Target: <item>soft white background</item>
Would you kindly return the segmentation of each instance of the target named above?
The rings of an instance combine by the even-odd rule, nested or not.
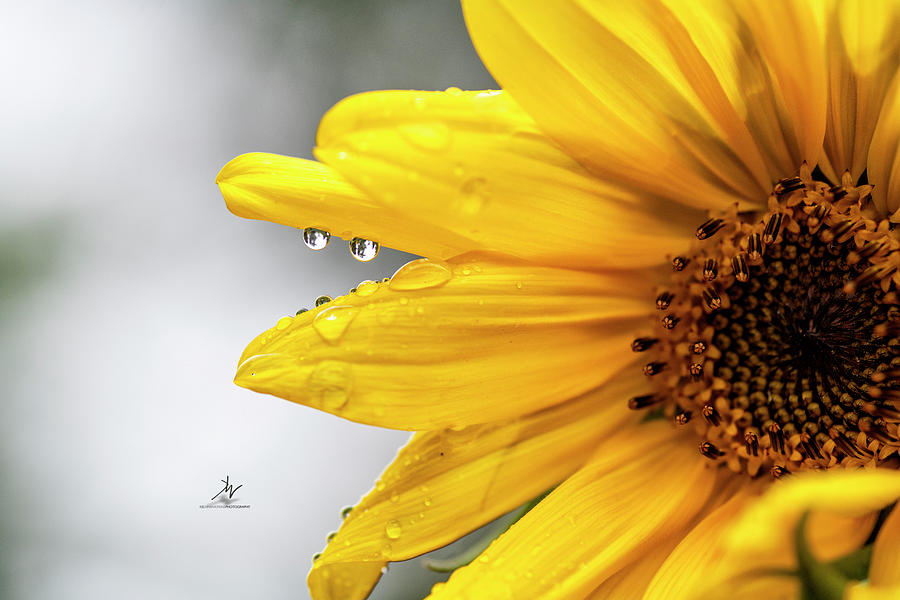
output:
[[[220,167],[238,153],[260,150],[310,157],[318,117],[340,98],[359,91],[383,88],[493,87],[470,44],[457,4],[451,0],[382,2],[222,2],[155,1],[59,2],[0,2],[0,363],[2,367],[0,436],[0,597],[20,599],[177,598],[307,598],[305,579],[312,557],[339,522],[339,509],[358,500],[409,434],[361,426],[231,384],[239,352],[255,335],[321,294],[338,295],[362,280],[389,275],[410,257],[387,250],[369,265],[354,262],[341,239],[319,254],[305,249],[296,230],[228,214],[212,180]],[[428,578],[419,563],[393,571],[377,594],[381,598],[421,597],[412,580]],[[251,510],[200,510],[226,474],[243,487],[237,495]]]

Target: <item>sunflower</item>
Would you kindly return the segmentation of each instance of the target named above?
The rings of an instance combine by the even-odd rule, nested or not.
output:
[[[888,509],[900,495],[898,314],[900,189],[900,5],[894,2],[628,2],[474,0],[463,7],[474,45],[503,91],[389,91],[356,95],[338,104],[321,120],[314,162],[269,154],[243,154],[224,166],[216,181],[233,213],[301,228],[308,246],[321,248],[333,234],[349,241],[353,256],[368,261],[382,244],[422,256],[383,281],[366,281],[347,294],[277,322],[244,350],[235,381],[240,385],[367,424],[416,432],[315,561],[308,582],[315,599],[363,599],[390,561],[404,560],[442,546],[552,488],[550,493],[473,561],[431,591],[435,598],[700,598],[747,593],[755,597],[871,598],[900,596],[900,513]],[[862,551],[872,563],[854,574],[843,567]]]

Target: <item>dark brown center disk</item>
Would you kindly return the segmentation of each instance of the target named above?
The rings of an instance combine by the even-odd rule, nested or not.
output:
[[[642,370],[658,390],[630,401],[630,408],[659,410],[680,425],[692,425],[700,436],[699,451],[707,458],[753,475],[765,470],[777,477],[797,470],[890,461],[897,448],[900,396],[900,341],[897,336],[900,310],[895,290],[900,246],[888,223],[864,218],[860,209],[870,187],[833,187],[807,179],[793,178],[779,182],[770,200],[770,211],[750,224],[735,214],[712,218],[700,226],[691,254],[673,258],[673,280],[656,298],[658,330],[635,340],[631,349],[651,355]]]

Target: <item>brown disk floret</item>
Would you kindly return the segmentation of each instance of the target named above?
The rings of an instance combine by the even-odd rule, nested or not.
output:
[[[643,371],[657,388],[651,402],[644,396],[629,403],[635,409],[664,406],[664,412],[680,426],[692,425],[700,436],[699,451],[710,460],[753,475],[766,471],[777,478],[802,469],[865,464],[895,459],[900,419],[900,311],[896,289],[900,281],[900,243],[889,221],[868,219],[863,208],[872,186],[832,185],[803,176],[780,180],[769,198],[769,211],[761,216],[732,213],[712,217],[699,226],[691,253],[673,258],[672,283],[656,295],[657,331],[632,343],[632,351],[649,353]]]

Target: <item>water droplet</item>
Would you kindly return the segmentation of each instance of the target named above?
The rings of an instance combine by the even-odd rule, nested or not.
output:
[[[352,506],[347,506],[342,509],[340,515],[341,513],[341,518],[342,520],[347,518],[351,512],[352,512],[353,508]]]
[[[523,285],[524,284],[520,281],[517,281],[516,284],[515,283],[517,289],[522,289]]]
[[[278,330],[283,330],[287,328],[292,324],[293,318],[289,316],[284,316],[279,319],[274,327]]]
[[[385,485],[384,481],[379,479],[376,483],[375,487],[377,491],[383,491],[386,487],[386,483]]]
[[[311,405],[327,410],[337,410],[343,407],[348,401],[353,382],[351,366],[343,362],[331,360],[325,360],[316,366],[307,380],[306,390],[311,400]]]
[[[402,532],[402,527],[399,521],[395,520],[391,520],[386,523],[385,532],[388,538],[393,539],[397,539],[401,536]]]
[[[331,543],[333,541],[337,534],[337,532],[331,532],[326,536],[326,541],[327,543]]]
[[[326,295],[321,295],[315,299],[315,306],[318,307],[331,301],[333,299],[332,298]]]
[[[431,506],[432,502],[432,500],[430,497],[426,497],[423,502],[423,503],[426,507]]]
[[[348,306],[335,306],[326,309],[317,314],[313,322],[313,327],[322,338],[327,342],[331,344],[336,344],[343,335],[352,321],[360,310],[356,307]]]
[[[350,254],[356,259],[363,262],[367,262],[370,261],[376,257],[379,251],[380,247],[378,243],[373,241],[357,237],[354,237],[349,243]]]
[[[322,553],[315,553],[312,557],[313,562],[317,561],[322,555]]]
[[[331,234],[327,231],[315,228],[309,227],[303,230],[302,235],[305,245],[312,250],[321,250],[325,248],[330,240]]]
[[[481,177],[476,177],[467,180],[461,185],[462,198],[460,206],[461,211],[467,215],[474,215],[481,211],[485,204],[488,198],[487,187],[487,181]]]
[[[445,123],[436,121],[432,122],[421,122],[407,123],[396,128],[402,137],[411,144],[421,149],[429,151],[444,151],[449,147],[451,140],[451,131]]]
[[[362,282],[357,285],[356,292],[358,296],[363,297],[369,296],[378,290],[379,285],[376,281],[367,280]]]
[[[421,96],[416,96],[413,101],[414,106],[417,110],[424,111],[427,103],[425,97]]]
[[[463,92],[462,92],[461,88],[455,86],[451,86],[451,87],[446,88],[445,92],[446,92],[452,95],[462,95]]]
[[[441,286],[449,281],[452,275],[451,270],[442,264],[425,259],[419,259],[410,262],[399,269],[390,279],[390,289],[397,290],[409,290],[429,288]]]
[[[304,308],[300,308],[296,313],[297,316],[301,315],[303,313],[308,312],[308,309]]]
[[[399,496],[398,492],[394,491],[393,491],[390,497],[391,502],[395,502],[395,503],[399,500]]]

